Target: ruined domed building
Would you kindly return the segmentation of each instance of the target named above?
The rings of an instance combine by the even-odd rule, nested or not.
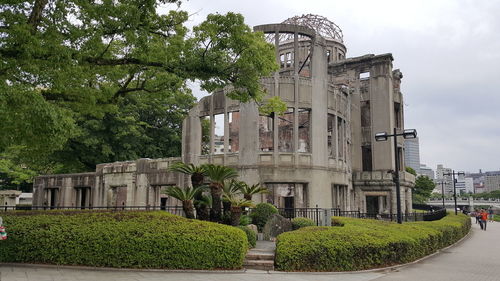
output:
[[[259,183],[270,189],[270,194],[254,195],[256,202],[269,202],[281,208],[304,208],[308,207],[333,208],[373,213],[396,213],[396,192],[390,171],[396,168],[395,159],[400,162],[401,201],[403,213],[411,210],[411,188],[414,183],[414,176],[404,171],[403,138],[397,138],[398,154],[395,158],[393,137],[384,142],[375,142],[374,134],[378,132],[392,132],[394,128],[402,131],[404,122],[402,95],[400,91],[401,72],[392,68],[392,54],[372,55],[348,58],[341,29],[331,21],[317,15],[307,15],[288,19],[282,23],[256,26],[254,30],[264,32],[267,39],[276,46],[276,59],[281,68],[272,76],[261,79],[268,98],[278,96],[287,104],[287,111],[281,115],[261,115],[256,102],[240,103],[225,96],[228,89],[222,89],[201,99],[183,123],[183,142],[181,159],[148,159],[98,165],[95,173],[41,176],[36,179],[34,203],[63,206],[166,205],[169,199],[161,195],[161,189],[168,185],[179,184],[183,186],[185,178],[166,170],[171,163],[180,160],[198,165],[208,163],[231,166],[239,171],[240,179],[250,184]]]

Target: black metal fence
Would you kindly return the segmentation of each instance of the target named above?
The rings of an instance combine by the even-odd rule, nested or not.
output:
[[[183,216],[184,214],[182,206],[123,206],[81,206],[77,207],[73,206],[42,206],[20,205],[15,206],[4,206],[0,207],[0,211],[37,211],[60,210],[64,210],[101,211],[105,210],[110,211],[156,211],[161,210],[166,211],[173,214]]]
[[[329,210],[322,208],[297,208],[293,209],[279,209],[279,214],[287,218],[292,219],[296,217],[303,217],[308,218],[316,222],[317,225],[321,225],[322,220],[325,215],[325,210]],[[397,222],[397,214],[388,213],[390,214],[363,213],[359,211],[344,211],[337,208],[330,209],[332,216],[356,218],[373,219]],[[402,220],[406,222],[423,221],[429,221],[438,220],[446,216],[446,210],[434,207],[427,210],[428,211],[420,212],[414,211],[414,212],[402,214]]]
[[[359,211],[344,211],[337,208],[327,209],[315,207],[317,208],[278,208],[279,214],[286,218],[291,219],[298,217],[302,217],[311,219],[318,225],[322,224],[328,209],[330,216],[371,219],[375,219],[387,221],[397,221],[397,214],[391,214],[362,213]],[[58,210],[91,210],[98,211],[102,210],[115,211],[149,211],[162,210],[176,215],[185,216],[181,206],[93,206],[37,206],[19,205],[17,206],[4,206],[0,207],[0,211],[12,211],[16,210],[31,211]],[[446,209],[439,209],[434,207],[424,211],[408,213],[403,214],[403,221],[407,222],[420,221],[429,221],[438,220],[446,216]]]

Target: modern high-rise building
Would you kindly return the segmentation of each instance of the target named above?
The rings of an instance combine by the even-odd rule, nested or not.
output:
[[[472,194],[474,190],[473,185],[473,179],[470,177],[460,177],[457,179],[456,186],[456,193],[462,196],[469,194]]]
[[[418,137],[414,139],[405,139],[404,143],[405,153],[405,165],[406,167],[410,167],[415,170],[419,175],[420,173],[420,162],[419,145],[419,141]]]
[[[437,166],[436,173],[436,178],[435,183],[440,186],[443,181],[444,183],[444,193],[447,194],[453,194],[453,179],[451,175],[443,175],[445,174],[449,174],[453,171],[449,168],[445,168],[442,164],[438,164]]]
[[[433,180],[435,179],[435,174],[433,169],[429,167],[428,167],[424,164],[420,164],[419,175],[427,176],[428,177]]]

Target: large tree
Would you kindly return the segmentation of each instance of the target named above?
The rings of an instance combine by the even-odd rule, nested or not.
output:
[[[431,197],[432,191],[433,191],[435,187],[435,183],[429,177],[425,176],[418,176],[416,179],[415,184],[412,195],[413,195],[413,201],[416,203],[424,203]]]
[[[187,80],[199,80],[203,89],[210,91],[231,84],[235,89],[227,95],[240,101],[259,100],[264,96],[258,79],[277,69],[272,46],[266,43],[262,33],[253,33],[239,14],[229,13],[225,15],[213,14],[191,31],[184,25],[188,18],[188,13],[179,9],[180,2],[173,0],[154,1],[150,0],[95,1],[83,0],[37,0],[33,1],[12,1],[2,4],[0,11],[0,129],[0,154],[15,146],[20,149],[16,157],[17,165],[38,172],[74,172],[90,170],[99,162],[115,161],[145,157],[175,156],[179,154],[181,120],[194,101],[186,84]],[[167,13],[157,12],[166,7]]]

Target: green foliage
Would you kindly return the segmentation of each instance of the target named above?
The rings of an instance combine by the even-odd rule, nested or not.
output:
[[[405,167],[405,171],[415,176],[417,176],[417,174],[415,170],[413,168],[409,167]]]
[[[257,235],[256,233],[247,227],[245,226],[238,226],[236,227],[244,231],[246,235],[250,248],[255,248],[256,245]]]
[[[425,176],[418,176],[416,179],[415,184],[412,195],[413,195],[413,202],[418,203],[425,203],[431,196],[432,192],[435,188],[435,184],[429,177]]]
[[[274,206],[272,204],[266,203],[260,203],[259,202],[249,215],[252,217],[252,222],[257,226],[259,231],[263,231],[262,230],[268,220],[273,214],[277,214],[278,213],[278,209]]]
[[[244,182],[241,182],[241,184],[239,188],[241,192],[242,193],[243,193],[245,199],[250,200],[252,200],[252,195],[256,194],[269,193],[269,190],[265,187],[262,186],[258,184],[249,185]]]
[[[246,226],[252,223],[252,218],[250,216],[246,215],[241,215],[240,220],[240,226]]]
[[[494,221],[499,222],[500,222],[500,215],[495,214],[493,218]]]
[[[238,172],[234,169],[226,166],[220,165],[211,164],[207,164],[202,166],[205,171],[205,175],[210,179],[211,184],[218,185],[221,189],[223,186],[225,181],[228,180],[238,177]]]
[[[127,0],[117,1],[46,1],[9,1],[3,5],[0,14],[1,30],[0,45],[0,154],[15,145],[21,147],[21,152],[10,167],[6,174],[13,181],[25,181],[25,174],[18,177],[14,167],[25,167],[36,173],[68,173],[94,170],[96,164],[147,157],[151,158],[179,156],[181,145],[181,122],[195,101],[186,82],[190,80],[199,80],[203,88],[209,91],[231,85],[230,97],[241,101],[260,100],[263,94],[259,81],[260,77],[268,75],[278,68],[275,59],[273,46],[265,41],[262,33],[255,33],[245,24],[242,16],[234,13],[209,15],[205,21],[189,30],[185,25],[190,15],[179,8],[181,2],[176,0],[144,1]],[[159,14],[160,6],[174,3],[170,11]]]
[[[423,222],[415,222],[400,224],[375,220],[344,218],[336,218],[339,222],[343,223],[345,227],[309,227],[281,234],[277,237],[276,259],[276,269],[287,271],[348,271],[369,269],[410,262],[430,254],[444,247],[451,245],[466,235],[470,229],[470,218],[461,214],[457,216],[449,215],[439,221]]]
[[[490,192],[480,193],[472,194],[471,196],[475,199],[481,198],[488,199],[500,199],[500,190],[494,190]]]
[[[274,113],[274,114],[278,116],[283,114],[287,111],[287,106],[285,102],[283,102],[279,96],[274,96],[265,101],[266,102],[259,107],[259,112],[260,114],[265,116],[269,116]]]
[[[0,244],[0,262],[45,263],[49,264],[80,265],[103,267],[157,268],[174,269],[230,269],[241,268],[248,246],[247,239],[243,232],[233,227],[195,220],[190,220],[163,212],[99,212],[95,211],[91,212],[36,212],[25,211],[21,212],[9,212],[2,214],[10,238]]]
[[[296,230],[303,227],[312,226],[316,226],[316,222],[308,218],[298,217],[291,219],[292,225],[292,229],[295,230]]]

